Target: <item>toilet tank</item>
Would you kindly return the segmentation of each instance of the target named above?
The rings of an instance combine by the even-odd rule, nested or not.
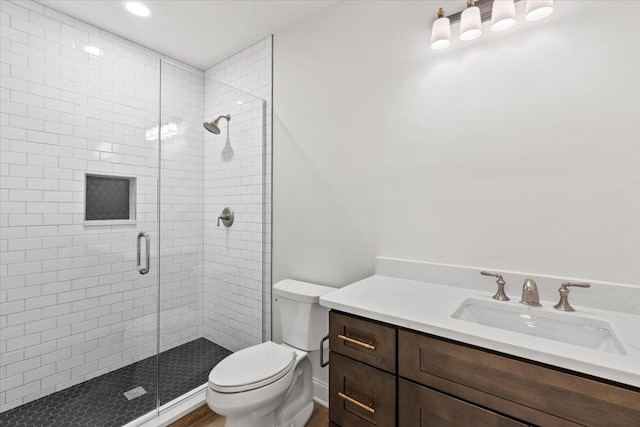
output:
[[[328,315],[329,309],[319,305],[319,297],[336,289],[334,288],[293,280],[287,279],[274,284],[273,291],[280,310],[282,336],[284,343],[305,351],[320,350],[320,340],[328,334]]]

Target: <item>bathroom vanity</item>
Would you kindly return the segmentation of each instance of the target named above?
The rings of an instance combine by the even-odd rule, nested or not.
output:
[[[552,426],[635,426],[640,422],[640,392],[636,389],[614,384],[525,360],[379,322],[332,311],[330,315],[330,421],[340,427],[354,426],[467,426],[471,425],[514,426],[533,425]]]
[[[635,312],[635,302],[628,306],[630,312],[614,313],[591,307],[581,307],[578,303],[595,305],[586,298],[575,298],[576,314],[554,313],[546,293],[542,295],[542,309],[518,305],[517,300],[503,303],[491,299],[492,293],[473,289],[491,283],[482,280],[476,285],[477,272],[448,270],[431,264],[408,265],[412,277],[433,280],[419,281],[397,277],[402,265],[387,265],[383,259],[376,271],[394,276],[375,275],[321,298],[321,304],[332,309],[329,322],[330,370],[329,399],[330,425],[342,427],[361,426],[564,426],[640,426],[640,354],[639,345],[640,317]],[[512,323],[502,326],[479,324],[464,312],[479,309],[481,315],[498,311],[498,319]],[[532,328],[542,331],[528,334],[518,331],[516,318],[524,318]],[[637,288],[624,297],[626,304],[638,295]],[[518,286],[507,286],[507,293],[513,295]],[[515,274],[505,275],[508,283],[517,279]],[[586,337],[575,338],[582,326]],[[555,335],[544,335],[547,326]],[[544,279],[539,279],[542,288],[547,286]]]

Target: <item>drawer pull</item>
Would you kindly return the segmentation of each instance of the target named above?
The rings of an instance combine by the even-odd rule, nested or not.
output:
[[[370,350],[375,350],[375,346],[373,342],[365,343],[367,342],[360,341],[344,335],[340,334],[337,334],[338,338],[344,341],[361,346]]]
[[[341,392],[338,392],[338,396],[343,399],[373,414],[375,413],[375,409],[372,406],[372,404],[368,405],[366,405],[352,398],[346,394]]]

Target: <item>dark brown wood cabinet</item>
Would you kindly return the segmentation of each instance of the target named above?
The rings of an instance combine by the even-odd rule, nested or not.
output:
[[[333,354],[331,358],[330,381],[330,394],[329,398],[330,412],[330,419],[340,426],[360,426],[364,427],[377,426],[394,426],[396,413],[396,376],[337,354]]]
[[[449,396],[431,389],[400,378],[398,382],[398,394],[403,397],[398,401],[398,427],[430,427],[439,426],[462,427],[476,426],[499,427],[524,427],[528,425]]]
[[[329,404],[330,420],[339,426],[367,427],[396,425],[396,351],[397,331],[395,327],[368,320],[342,314],[331,311],[330,316],[330,342],[331,355],[329,375]]]
[[[396,339],[397,331],[395,327],[372,321],[333,312],[330,312],[329,342],[331,351],[391,373],[396,373]]]
[[[331,311],[330,316],[330,358],[329,411],[331,424],[338,427],[369,426],[393,427],[470,426],[504,427],[534,425],[547,426],[640,427],[640,390],[557,368],[437,337],[342,313]]]

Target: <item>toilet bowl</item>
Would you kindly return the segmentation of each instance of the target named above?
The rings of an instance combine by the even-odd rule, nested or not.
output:
[[[303,427],[313,413],[313,369],[307,351],[320,351],[320,339],[328,332],[328,310],[318,304],[319,297],[333,290],[332,288],[290,280],[285,280],[274,285],[274,293],[280,307],[284,345],[269,341],[239,351],[230,355],[213,368],[209,376],[206,398],[208,406],[215,412],[226,417],[225,427]]]

